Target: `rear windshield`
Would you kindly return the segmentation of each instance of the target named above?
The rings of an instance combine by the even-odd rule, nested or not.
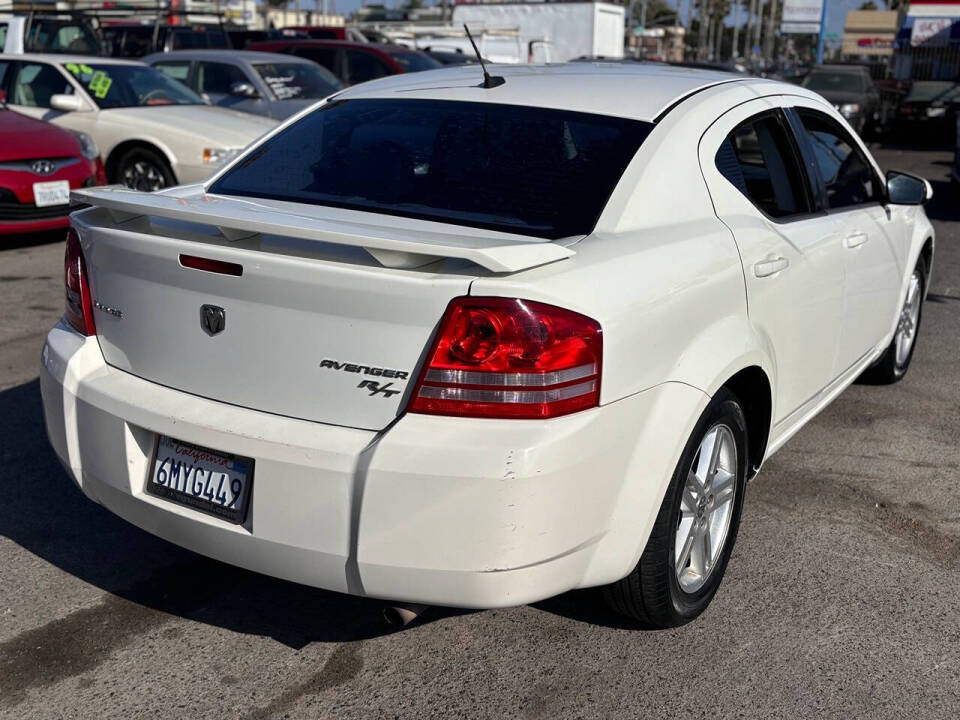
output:
[[[590,233],[622,173],[652,128],[651,123],[568,111],[484,103],[423,100],[356,100],[336,101],[320,107],[259,146],[212,185],[211,193],[292,201],[439,221],[553,239]]]

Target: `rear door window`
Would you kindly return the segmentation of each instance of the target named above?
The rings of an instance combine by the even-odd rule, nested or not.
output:
[[[715,161],[719,171],[767,216],[778,219],[811,212],[810,191],[791,138],[779,115],[775,113],[765,113],[738,126],[727,138],[718,150]]]
[[[601,115],[492,103],[419,100],[339,100],[323,105],[264,142],[213,184],[211,193],[267,198],[425,219],[552,239],[590,233],[623,172],[652,128],[651,123]]]
[[[882,186],[870,163],[849,134],[834,119],[814,110],[797,108],[797,113],[807,134],[826,193],[828,209],[838,209],[880,202],[882,198]]]

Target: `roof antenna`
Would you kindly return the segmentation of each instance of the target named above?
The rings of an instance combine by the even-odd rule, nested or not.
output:
[[[491,76],[486,69],[483,59],[471,34],[465,22],[463,27],[472,46],[483,71],[484,80],[481,86],[486,89],[491,89],[499,86],[505,84],[505,79],[500,76]]]

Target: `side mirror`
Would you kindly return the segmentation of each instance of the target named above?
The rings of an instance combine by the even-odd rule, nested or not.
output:
[[[891,171],[886,174],[887,194],[889,203],[903,205],[923,205],[933,197],[933,189],[928,181],[919,177],[897,171]]]
[[[54,94],[50,99],[50,105],[52,109],[64,112],[80,112],[88,109],[82,98],[77,95],[67,94]]]
[[[259,94],[253,85],[248,82],[235,82],[230,87],[230,94],[236,96],[250,98],[254,98],[259,97]]]

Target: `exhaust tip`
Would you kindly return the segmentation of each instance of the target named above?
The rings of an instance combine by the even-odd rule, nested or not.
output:
[[[417,618],[427,607],[426,605],[418,604],[397,603],[385,607],[382,612],[383,617],[387,624],[395,628],[401,628],[407,626]]]

